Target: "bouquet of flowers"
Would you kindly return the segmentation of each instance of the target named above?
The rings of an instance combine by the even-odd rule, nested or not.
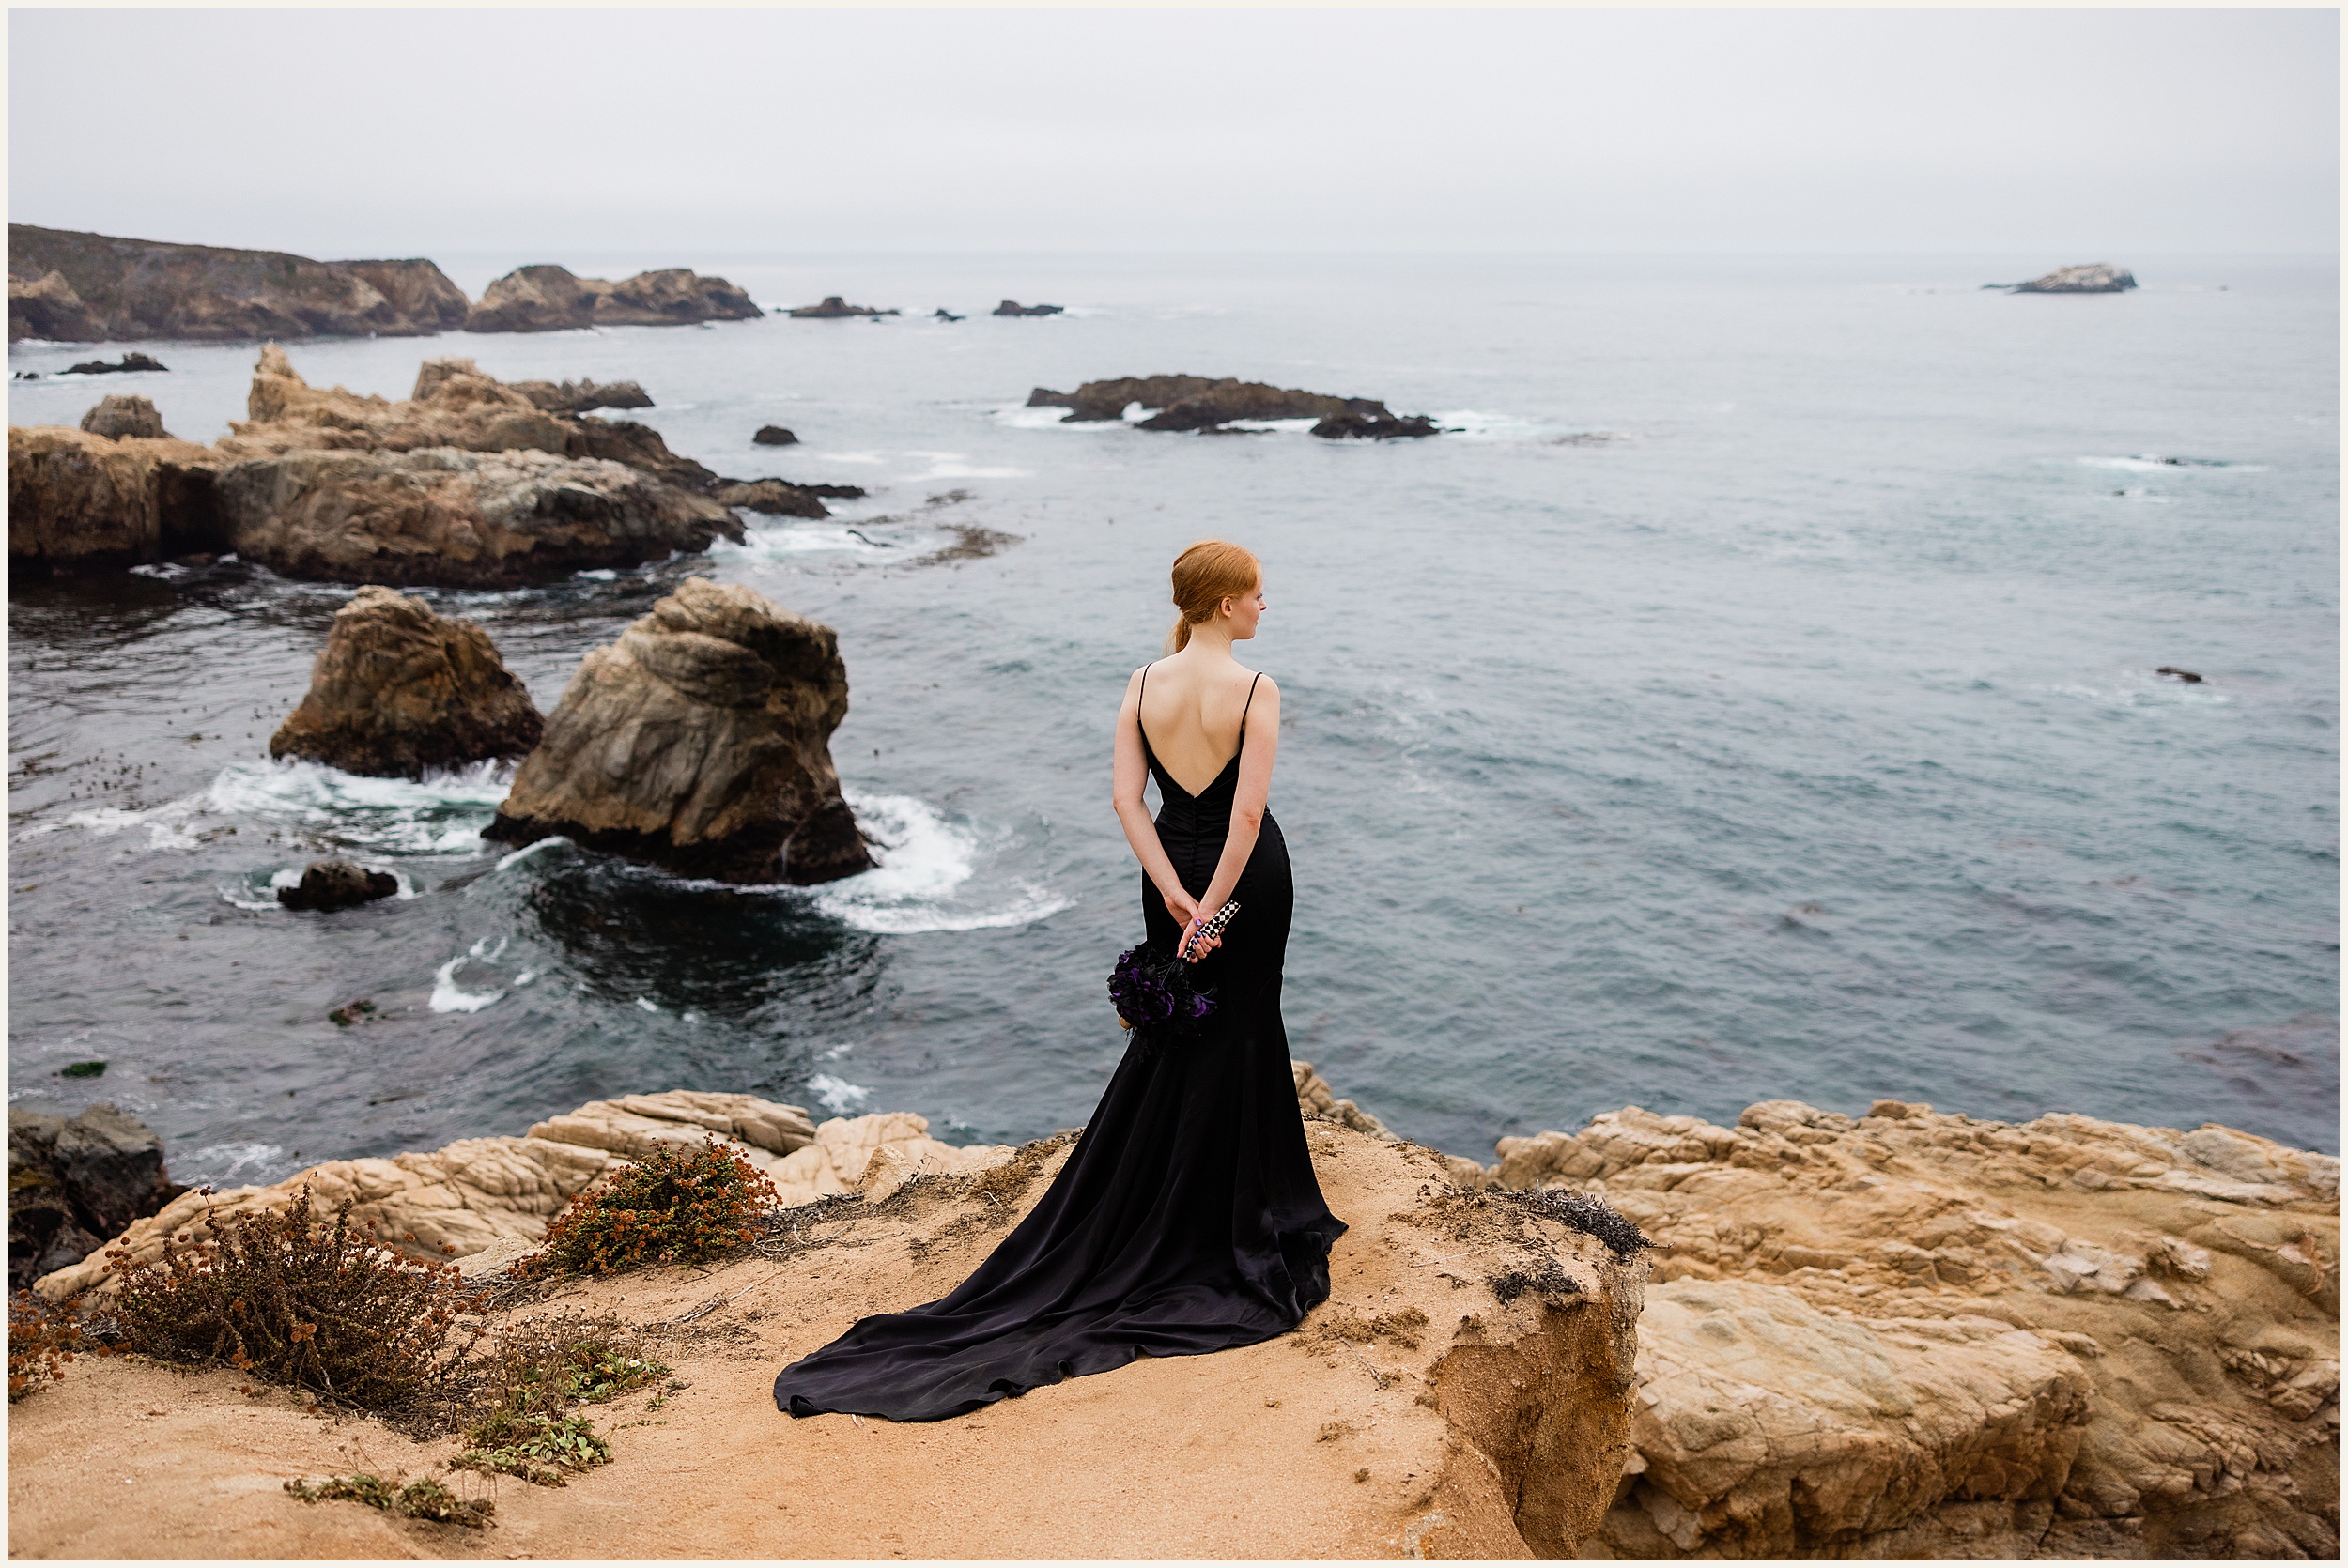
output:
[[[1213,992],[1198,992],[1191,984],[1188,965],[1173,950],[1146,944],[1121,953],[1106,984],[1121,1025],[1130,1032],[1135,1041],[1150,1053],[1189,1038],[1213,1010]]]

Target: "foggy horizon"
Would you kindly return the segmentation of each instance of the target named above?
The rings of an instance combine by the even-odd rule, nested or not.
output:
[[[2030,267],[2186,255],[2336,258],[2339,230],[2339,19],[2336,11],[44,11],[10,14],[10,221],[132,238],[349,257],[661,257],[672,264],[782,255],[1482,253],[1604,256],[2011,256]],[[106,61],[103,112],[91,112],[85,60]]]

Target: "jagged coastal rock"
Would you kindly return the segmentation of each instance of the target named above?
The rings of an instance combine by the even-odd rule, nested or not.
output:
[[[1562,1184],[1601,1196],[1661,1244],[1642,1341],[1636,1451],[1616,1504],[1585,1553],[1634,1558],[1697,1556],[2337,1556],[2339,1162],[2212,1125],[2188,1132],[2054,1115],[2015,1127],[1885,1099],[1856,1120],[1788,1100],[1753,1105],[1733,1128],[1630,1109],[1599,1116],[1580,1133],[1503,1140],[1487,1181],[1512,1190]]]
[[[827,741],[847,712],[847,678],[831,628],[783,610],[747,587],[690,578],[616,640],[587,654],[486,834],[521,844],[552,835],[693,876],[750,884],[828,882],[867,869],[873,861],[841,792]]]
[[[2011,293],[2118,293],[2139,287],[2131,272],[2105,262],[2062,268],[2036,279],[2009,286]]]
[[[168,367],[160,361],[143,353],[132,351],[125,353],[118,361],[93,361],[78,362],[56,374],[81,376],[154,372],[168,372]]]
[[[747,294],[722,278],[705,277],[684,268],[645,271],[617,282],[578,276],[558,265],[525,266],[491,283],[465,319],[466,330],[477,332],[523,332],[577,330],[590,327],[689,325],[713,320],[756,319],[764,314]]]
[[[380,292],[399,314],[422,332],[454,331],[463,329],[471,307],[467,297],[433,262],[423,258],[351,260],[327,264],[354,273]]]
[[[307,864],[297,885],[277,888],[276,900],[286,909],[309,912],[332,912],[394,896],[398,891],[398,880],[393,873],[366,869],[348,860],[331,859]]]
[[[1030,305],[1022,305],[1014,300],[1005,299],[1000,301],[991,314],[997,316],[1041,316],[1063,314],[1065,308],[1058,305],[1039,303]]]
[[[73,1266],[142,1218],[155,1214],[186,1191],[168,1180],[162,1142],[147,1127],[108,1102],[100,1102],[70,1119],[11,1106],[8,1113],[8,1288],[23,1289],[40,1276]]]
[[[1339,397],[1236,379],[1171,375],[1086,382],[1071,394],[1036,387],[1027,406],[1069,407],[1069,423],[1120,421],[1128,406],[1136,404],[1152,414],[1139,422],[1139,428],[1162,431],[1218,430],[1233,422],[1313,418],[1320,423],[1313,434],[1336,437],[1431,435],[1436,428],[1421,415],[1398,420],[1377,399]]]
[[[586,569],[630,567],[678,551],[698,552],[718,537],[740,537],[740,523],[728,509],[614,462],[560,457],[541,451],[472,452],[441,447],[401,452],[296,451],[272,458],[231,464],[216,474],[218,503],[233,549],[286,576],[315,580],[492,589],[546,581]]]
[[[635,408],[654,407],[654,401],[635,380],[603,383],[583,379],[558,383],[544,381],[505,383],[538,407],[556,413],[586,413],[597,408]]]
[[[521,758],[538,744],[544,725],[523,684],[507,670],[487,634],[472,623],[438,616],[421,600],[380,586],[363,586],[336,614],[314,667],[309,692],[270,740],[270,755],[318,761],[356,775],[413,777],[485,761]]]
[[[132,239],[12,223],[8,225],[9,340],[36,337],[64,341],[129,340],[165,337],[204,340],[422,334],[441,330],[441,314],[413,316],[362,269],[393,267],[408,269],[397,293],[416,300],[456,290],[430,262],[340,264],[279,253]]]
[[[231,423],[231,435],[219,443],[223,451],[238,457],[268,457],[297,451],[333,450],[391,453],[435,447],[492,453],[526,450],[577,455],[578,433],[573,423],[545,410],[521,392],[481,373],[470,359],[435,359],[422,364],[410,399],[399,401],[308,385],[280,345],[264,345],[248,394],[248,420]]]
[[[114,438],[66,427],[8,427],[8,563],[11,576],[108,570],[226,547],[213,492],[213,476],[224,460],[216,450],[170,438]]]
[[[152,402],[143,396],[109,394],[84,415],[79,428],[87,433],[116,439],[131,438],[172,439]]]
[[[791,318],[809,319],[826,319],[895,315],[901,314],[896,308],[881,309],[859,305],[847,305],[842,296],[828,296],[818,304],[791,308],[786,313]]]
[[[618,1406],[589,1412],[610,1435],[615,1462],[572,1476],[568,1487],[501,1486],[494,1540],[538,1556],[771,1556],[777,1527],[810,1553],[876,1541],[921,1557],[1570,1557],[1602,1516],[1626,1457],[1643,1263],[1529,1204],[1452,1189],[1421,1148],[1308,1120],[1310,1151],[1329,1203],[1352,1227],[1331,1254],[1332,1297],[1294,1333],[1210,1358],[1145,1359],[950,1422],[897,1425],[837,1416],[790,1422],[765,1395],[774,1370],[863,1315],[936,1298],[963,1279],[1035,1202],[1075,1145],[1071,1133],[1008,1149],[957,1151],[954,1169],[919,1169],[919,1118],[879,1115],[810,1128],[803,1114],[747,1096],[672,1093],[600,1101],[514,1138],[468,1140],[428,1155],[335,1162],[309,1174],[322,1197],[352,1196],[387,1237],[482,1278],[529,1250],[553,1210],[641,1141],[730,1136],[767,1170],[823,1151],[829,1169],[871,1147],[849,1196],[780,1217],[765,1256],[564,1282],[561,1311],[614,1315],[655,1331],[674,1374],[657,1420],[623,1421]],[[360,1416],[328,1427],[282,1401],[237,1392],[244,1378],[113,1360],[82,1369],[11,1411],[11,1548],[21,1555],[122,1556],[163,1530],[180,1551],[230,1554],[258,1538],[283,1556],[440,1554],[447,1532],[347,1504],[307,1505],[285,1495],[286,1475],[347,1473],[352,1450],[407,1453],[411,1474],[454,1451],[445,1439],[416,1449]],[[744,1474],[781,1453],[790,1483],[765,1514],[703,1506],[692,1476]],[[185,1199],[124,1238],[124,1249],[157,1256],[201,1216]],[[121,1505],[121,1455],[167,1454],[168,1469],[143,1478],[135,1528]],[[99,1282],[90,1277],[53,1276],[43,1295]],[[250,1190],[218,1195],[224,1208],[255,1201]]]
[[[1352,438],[1384,439],[1426,438],[1440,434],[1440,429],[1428,415],[1396,416],[1383,412],[1371,414],[1349,411],[1324,417],[1314,425],[1309,433],[1315,437],[1336,439]]]

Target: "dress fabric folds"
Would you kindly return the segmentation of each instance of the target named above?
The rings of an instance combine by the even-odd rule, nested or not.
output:
[[[955,1291],[922,1307],[863,1318],[835,1341],[782,1370],[774,1386],[778,1406],[796,1417],[841,1411],[908,1422],[949,1418],[1067,1377],[1116,1369],[1138,1356],[1195,1355],[1260,1342],[1290,1330],[1329,1294],[1328,1250],[1347,1227],[1327,1209],[1309,1160],[1280,1014],[1281,974],[1294,896],[1282,833],[1269,814],[1234,895],[1241,906],[1219,948],[1197,966],[1194,983],[1214,989],[1216,1008],[1195,1039],[1151,1053],[1130,1046],[1074,1149],[1036,1207]],[[1205,891],[1222,851],[1237,783],[1238,755],[1205,791],[1192,797],[1166,774],[1144,735],[1144,750],[1164,799],[1156,829],[1182,884],[1195,898]],[[1150,939],[1171,945],[1182,930],[1144,874],[1141,901]]]

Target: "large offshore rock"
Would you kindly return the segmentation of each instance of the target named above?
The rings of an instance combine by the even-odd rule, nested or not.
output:
[[[654,401],[640,384],[634,380],[602,383],[586,378],[575,382],[526,381],[506,384],[538,407],[554,413],[583,413],[601,407],[630,408],[654,407]]]
[[[289,254],[132,239],[14,223],[8,224],[9,337],[89,341],[165,337],[207,340],[413,334],[440,331],[443,313],[419,319],[367,277],[366,268],[432,269],[430,263],[324,263]]]
[[[522,684],[507,670],[486,632],[471,622],[440,617],[419,599],[371,584],[363,588],[335,614],[304,699],[270,738],[271,758],[298,757],[367,776],[415,777],[487,760],[520,758],[538,743],[544,724]]]
[[[2033,280],[2014,285],[2011,292],[2046,293],[2115,293],[2134,289],[2139,286],[2129,270],[2103,263],[2065,267]]]
[[[11,575],[112,569],[224,547],[224,529],[217,508],[214,477],[223,458],[211,448],[168,438],[120,438],[61,427],[8,427],[8,562]]]
[[[1503,1140],[1487,1181],[1505,1189],[1569,1186],[1601,1196],[1661,1243],[1639,1369],[1638,1457],[1592,1551],[1622,1557],[2338,1556],[2339,1161],[2212,1125],[2188,1132],[2056,1115],[2014,1127],[1885,1099],[1857,1119],[1782,1099],[1751,1106],[1733,1129],[1630,1108],[1600,1115],[1581,1132]]]
[[[164,427],[159,411],[148,398],[134,395],[108,394],[86,412],[80,423],[82,431],[112,438],[139,438],[168,440],[173,438]]]
[[[699,552],[718,537],[740,538],[741,523],[728,508],[619,464],[525,449],[489,452],[440,447],[409,451],[301,450],[233,463],[216,476],[220,511],[232,549],[284,575],[316,580],[501,589],[550,580],[584,569],[629,567],[679,551]]]
[[[1169,375],[1086,382],[1070,394],[1038,387],[1031,393],[1027,406],[1070,407],[1070,423],[1118,421],[1132,403],[1153,411],[1138,427],[1152,430],[1196,430],[1215,428],[1238,420],[1277,420],[1308,418],[1330,423],[1329,434],[1431,434],[1433,430],[1404,429],[1380,400],[1335,396],[1235,379]],[[1344,421],[1353,415],[1378,423],[1354,426]]]
[[[398,453],[425,448],[451,448],[477,452],[540,451],[563,455],[575,444],[575,432],[568,423],[538,407],[528,396],[480,373],[471,359],[442,359],[426,361],[420,370],[413,395],[408,401],[311,386],[301,377],[280,345],[264,345],[248,395],[248,421],[232,423],[232,434],[219,442],[222,452],[243,458],[274,455],[300,451],[331,450]]]
[[[146,1125],[101,1101],[70,1119],[14,1107],[8,1113],[9,1289],[22,1289],[41,1275],[74,1265],[143,1217],[156,1213],[184,1191],[167,1178],[162,1142]]]
[[[410,325],[412,331],[427,333],[462,330],[471,306],[466,295],[431,261],[422,258],[393,260],[374,259],[333,262],[326,265],[349,271],[374,286]]]
[[[276,889],[277,901],[287,909],[308,912],[333,912],[393,897],[398,892],[398,879],[390,872],[371,870],[348,860],[337,858],[308,863],[296,884]]]
[[[689,325],[710,320],[756,318],[764,315],[747,294],[722,278],[705,277],[686,269],[650,270],[618,282],[579,277],[560,266],[535,265],[521,268],[491,283],[466,320],[469,331],[542,331],[626,325]]]
[[[595,848],[691,875],[742,884],[818,883],[859,872],[873,864],[842,793],[826,743],[847,711],[847,680],[832,629],[778,607],[747,587],[690,578],[610,644],[587,653],[487,835],[519,843],[559,834]]]

